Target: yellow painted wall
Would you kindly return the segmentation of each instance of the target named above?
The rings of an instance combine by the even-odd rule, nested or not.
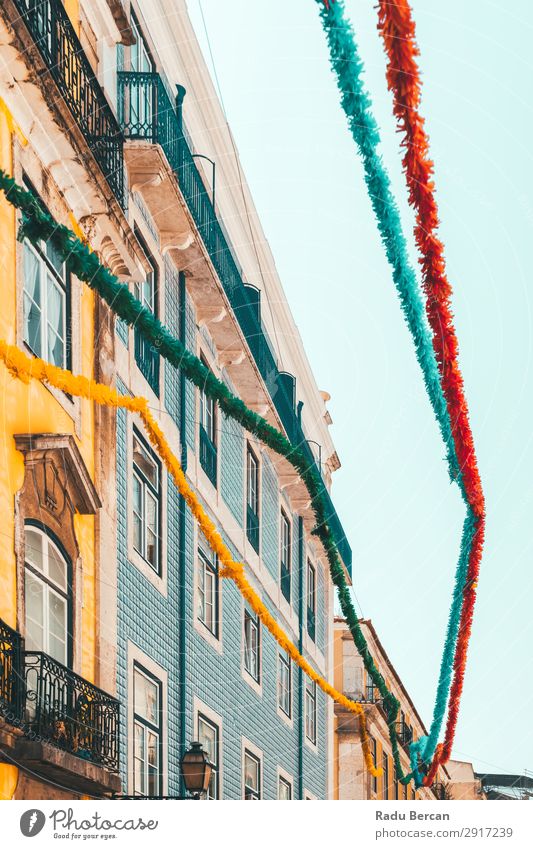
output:
[[[17,599],[14,521],[15,494],[22,486],[24,475],[24,458],[16,449],[13,435],[19,433],[57,432],[73,434],[90,475],[94,479],[95,446],[94,441],[94,408],[90,401],[82,401],[82,430],[80,440],[76,437],[73,421],[48,389],[34,381],[26,384],[12,377],[4,366],[0,365],[0,512],[0,616],[9,626],[20,629],[21,623],[17,623]],[[96,614],[95,601],[95,533],[93,516],[75,516],[74,526],[83,566],[83,608],[81,612],[81,675],[89,681],[94,681],[95,671]],[[0,256],[2,303],[0,314],[0,337],[11,343],[16,343],[16,216],[13,208],[0,193]],[[85,286],[82,291],[80,320],[82,373],[88,377],[93,377],[94,318],[94,294]],[[0,103],[0,167],[12,174],[12,118],[4,105]],[[16,785],[17,769],[0,763],[0,798],[11,798]],[[75,610],[80,615],[80,603]]]
[[[79,25],[80,17],[79,4],[79,0],[64,0],[64,6],[67,13],[77,33],[79,34]]]

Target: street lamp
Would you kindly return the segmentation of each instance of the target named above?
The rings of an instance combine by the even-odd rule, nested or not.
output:
[[[181,759],[181,771],[186,791],[195,799],[199,799],[201,795],[205,794],[208,789],[211,777],[213,766],[210,761],[200,742],[192,742],[189,750],[184,753]]]

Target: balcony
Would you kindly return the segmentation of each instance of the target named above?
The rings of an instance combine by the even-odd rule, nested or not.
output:
[[[291,588],[291,580],[290,569],[281,561],[280,580],[281,591],[283,595],[287,602],[290,602]]]
[[[123,134],[91,67],[69,18],[60,0],[12,0],[60,93],[117,200],[124,207]]]
[[[136,364],[156,396],[159,396],[160,368],[160,356],[158,352],[151,343],[147,341],[146,337],[135,328],[134,335],[134,351]]]
[[[23,641],[19,634],[0,620],[0,753],[5,752],[10,760],[15,762],[48,780],[84,793],[112,793],[120,790],[120,780],[117,774],[119,766],[119,702],[43,652],[24,651]]]
[[[146,197],[153,203],[154,215],[162,235],[167,230],[171,246],[181,243],[184,257],[187,250],[193,250],[186,232],[190,225],[178,215],[176,203],[164,198],[157,175],[161,169],[156,149],[160,148],[173,175],[185,204],[221,284],[288,437],[293,444],[300,447],[321,480],[321,473],[304,433],[291,396],[261,323],[257,303],[245,282],[243,272],[222,223],[219,219],[187,141],[187,134],[165,85],[157,73],[119,72],[119,119],[126,139],[135,146],[125,152],[132,174],[130,183],[145,186]],[[326,519],[330,527],[347,571],[351,574],[351,550],[325,484],[321,490],[326,503]],[[199,255],[192,254],[190,261],[193,272],[200,267]],[[155,146],[151,154],[142,143]],[[192,286],[194,274],[188,280]]]
[[[81,758],[114,770],[118,770],[118,736],[119,702],[43,652],[24,652],[25,680],[25,701],[24,720],[29,734],[36,735],[52,744]]]
[[[251,506],[247,503],[246,514],[246,530],[247,538],[255,551],[259,553],[260,542],[259,537],[259,532],[260,528],[259,517]]]
[[[202,425],[199,426],[199,448],[200,452],[199,456],[201,467],[215,488],[217,484],[217,448],[213,443]]]

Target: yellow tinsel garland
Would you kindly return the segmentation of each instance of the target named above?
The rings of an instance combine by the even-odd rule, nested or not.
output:
[[[382,769],[375,766],[372,758],[364,710],[361,704],[348,698],[317,673],[301,654],[272,616],[245,576],[243,563],[234,561],[217,528],[204,510],[197,496],[189,484],[178,460],[172,451],[161,429],[149,410],[148,401],[142,397],[122,396],[114,389],[82,376],[75,376],[71,372],[52,365],[38,358],[30,358],[18,348],[0,339],[0,357],[13,376],[27,383],[32,379],[48,384],[70,395],[82,397],[102,405],[125,409],[140,416],[145,426],[149,438],[172,477],[178,490],[190,508],[208,544],[223,566],[219,573],[221,577],[232,579],[239,591],[277,642],[312,681],[329,697],[359,717],[362,748],[367,769],[375,777],[382,775]]]

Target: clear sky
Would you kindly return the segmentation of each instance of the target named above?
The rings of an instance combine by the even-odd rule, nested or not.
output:
[[[443,449],[375,225],[356,150],[345,125],[314,0],[201,0],[223,99],[247,177],[289,301],[320,387],[332,393],[333,434],[343,468],[335,474],[333,498],[353,548],[355,591],[365,617],[370,617],[427,725],[431,716],[464,512],[458,489],[449,485]],[[532,64],[533,12],[529,0],[499,1],[413,0],[424,83],[423,105],[436,166],[436,183],[464,377],[488,510],[486,542],[472,640],[454,756],[473,761],[477,770],[519,772],[533,768],[532,558],[533,452],[531,437],[531,252],[533,243]],[[346,0],[366,67],[366,80],[382,132],[384,157],[392,177],[409,238],[412,229],[393,118],[373,0]],[[202,46],[207,46],[198,0],[187,1]]]

